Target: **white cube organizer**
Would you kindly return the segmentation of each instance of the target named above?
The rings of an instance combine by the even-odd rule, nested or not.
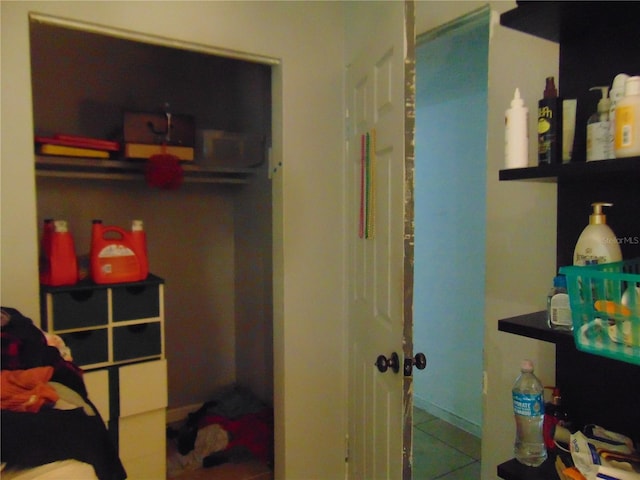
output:
[[[164,479],[166,475],[166,409],[168,401],[167,372],[164,345],[164,280],[151,274],[144,282],[98,285],[87,281],[66,287],[41,287],[42,329],[49,333],[59,335],[71,349],[74,361],[85,370],[84,377],[90,399],[107,425],[129,479]]]

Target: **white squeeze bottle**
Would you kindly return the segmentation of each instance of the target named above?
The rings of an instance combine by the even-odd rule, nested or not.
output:
[[[543,437],[544,404],[542,384],[533,372],[534,368],[531,360],[523,360],[521,364],[521,373],[517,378],[512,390],[513,405],[516,428],[516,434],[514,446],[515,459],[527,466],[537,467],[543,463],[547,457],[547,453]]]
[[[528,108],[524,106],[524,102],[520,95],[520,90],[516,88],[509,108],[505,113],[505,168],[522,168],[528,166]]]

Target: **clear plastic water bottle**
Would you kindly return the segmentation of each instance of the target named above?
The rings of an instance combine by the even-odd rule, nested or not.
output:
[[[531,360],[523,360],[521,364],[521,373],[516,380],[512,391],[514,412],[516,427],[516,435],[514,447],[515,458],[522,464],[534,467],[541,465],[547,457],[547,453],[543,437],[544,406],[543,387],[540,381],[533,373],[534,368]]]

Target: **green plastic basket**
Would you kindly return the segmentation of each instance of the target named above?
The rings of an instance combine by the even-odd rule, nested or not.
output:
[[[566,276],[572,316],[574,339],[578,350],[634,364],[640,365],[640,258],[600,265],[560,267],[560,272]]]

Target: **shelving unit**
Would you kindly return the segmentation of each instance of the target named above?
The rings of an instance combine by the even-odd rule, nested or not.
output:
[[[585,162],[585,137],[584,126],[597,101],[589,95],[589,87],[610,84],[616,74],[623,72],[632,75],[640,74],[639,54],[640,32],[635,21],[640,13],[640,4],[633,2],[542,2],[518,1],[518,7],[501,15],[501,24],[519,31],[560,43],[559,69],[561,98],[577,98],[576,131],[572,163],[503,170],[499,174],[500,181],[528,181],[556,183],[558,191],[556,267],[572,264],[575,242],[587,222],[592,202],[605,201],[615,204],[606,217],[620,241],[623,258],[640,258],[640,157]],[[525,315],[499,320],[499,331],[553,343],[556,350],[556,384],[561,390],[564,405],[569,417],[578,428],[591,422],[629,436],[640,442],[640,390],[628,387],[640,385],[640,368],[631,364],[581,352],[576,349],[572,333],[553,330],[546,325],[545,312],[535,312]],[[551,456],[540,468],[525,467],[513,459],[496,467],[499,477],[508,480],[549,480],[557,477]]]
[[[83,376],[91,397],[108,429],[130,478],[166,478],[165,463],[157,460],[165,455],[165,411],[167,404],[167,363],[164,346],[164,279],[150,274],[144,281],[98,285],[87,278],[71,286],[41,286],[41,309],[42,327],[46,332],[60,336],[70,348],[76,364],[84,370]]]
[[[602,177],[617,175],[632,175],[640,179],[640,157],[606,160],[591,162],[574,162],[563,164],[544,165],[532,167],[508,169],[500,170],[499,177],[500,181],[515,180],[557,183],[559,179],[578,178],[584,176],[592,177],[596,175]]]

